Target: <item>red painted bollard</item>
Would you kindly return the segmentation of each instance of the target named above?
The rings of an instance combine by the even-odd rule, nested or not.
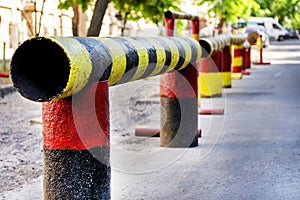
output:
[[[245,42],[245,38],[241,36],[231,36],[231,40],[232,50],[231,48],[232,54],[232,79],[242,79],[243,73],[242,75],[243,63],[243,59],[244,55],[243,44]]]
[[[198,146],[198,139],[197,135],[198,131],[198,115],[197,110],[198,86],[197,84],[198,72],[196,63],[192,63],[185,69],[179,72],[173,72],[161,75],[160,78],[160,98],[161,106],[160,145],[168,147],[193,147]],[[193,26],[198,25],[199,27],[199,17],[183,13],[167,11],[165,14],[165,18],[166,36],[174,36],[174,27],[175,19],[189,19],[197,22],[192,23]],[[179,52],[179,59],[183,62],[186,56],[183,52]],[[193,27],[193,38],[197,37],[196,31],[200,29]]]
[[[232,68],[232,78],[235,79],[242,79],[242,71],[244,51],[243,50],[243,44],[234,44],[233,47],[233,52],[232,57],[233,55]]]
[[[222,79],[223,83],[223,87],[226,88],[231,88],[232,86],[231,68],[232,62],[232,58],[230,50],[230,44],[228,45],[226,45],[223,50],[223,60],[221,72]]]
[[[9,77],[9,73],[4,72],[0,72],[0,77],[7,78]]]
[[[258,46],[257,44],[259,51],[258,49],[259,53],[259,60],[254,62],[253,63],[253,64],[260,65],[268,65],[271,63],[269,62],[264,62],[263,59],[263,44],[262,35],[259,35],[258,42],[257,40]]]
[[[242,74],[245,75],[250,75],[250,72],[246,70],[251,68],[251,46],[249,42],[247,41],[245,41],[244,43],[244,47],[243,51],[244,49],[243,60],[243,69]]]
[[[198,85],[198,113],[202,115],[224,115],[224,108],[219,108],[213,109],[201,108],[201,97],[222,97],[222,76],[221,74],[223,58],[223,54],[222,50],[225,45],[225,37],[220,37],[218,36],[213,38],[200,38],[199,42],[203,51],[201,60],[199,62],[199,67],[198,65],[199,70]]]
[[[43,141],[44,163],[44,199],[110,199],[110,187],[111,173],[110,164],[109,115],[108,82],[103,82],[95,83],[88,87],[80,93],[74,96],[43,103],[42,109],[43,113]]]
[[[195,96],[197,100],[197,91],[194,89],[197,88],[197,81],[195,82],[198,73],[197,68],[195,63],[191,63],[187,68],[178,72],[171,72],[160,76],[160,91],[161,113],[161,121],[160,130],[147,129],[136,129],[134,134],[138,136],[152,134],[160,137],[160,145],[168,147],[193,147],[198,145],[198,137],[200,130],[198,130],[198,125],[197,108],[194,104]],[[166,36],[174,36],[174,31],[175,19],[183,19],[192,20],[192,36],[197,42],[199,38],[198,34],[199,30],[199,18],[196,16],[184,13],[167,11],[165,14],[165,18]],[[183,52],[178,52],[179,62],[183,62],[189,55],[182,51]],[[190,120],[184,120],[187,116]]]

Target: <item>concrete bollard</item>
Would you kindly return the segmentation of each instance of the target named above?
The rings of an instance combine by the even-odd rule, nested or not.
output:
[[[44,163],[44,198],[49,200],[60,199],[110,199],[110,191],[111,169],[110,165],[109,114],[108,84],[106,80],[98,83],[94,83],[76,95],[76,102],[69,97],[48,102],[44,102],[42,107],[43,119],[43,141]]]
[[[7,78],[9,77],[9,73],[4,72],[0,72],[0,77]]]
[[[160,145],[164,147],[193,147],[198,146],[198,121],[197,104],[198,88],[197,81],[198,75],[197,62],[195,62],[190,64],[187,68],[179,72],[175,72],[164,74],[160,76],[160,100],[161,106]],[[199,20],[198,16],[195,16],[184,13],[167,11],[165,14],[165,18],[166,36],[174,37],[174,29],[175,19],[183,19],[192,20],[192,33],[194,39],[198,39],[199,25]],[[186,119],[188,120],[181,120]]]
[[[153,136],[160,137],[160,142],[161,146],[174,147],[193,147],[198,145],[198,141],[197,136],[201,138],[201,130],[194,125],[198,122],[197,113],[197,108],[194,104],[194,99],[197,94],[197,81],[196,81],[198,72],[196,66],[197,62],[192,64],[183,71],[164,74],[160,76],[160,96],[162,124],[161,123],[160,129],[146,128],[135,128],[135,136]],[[197,42],[199,39],[199,20],[198,16],[191,15],[186,13],[170,11],[164,12],[165,18],[166,36],[174,36],[175,19],[183,19],[192,21],[192,36]],[[191,115],[191,122],[181,120],[181,118],[188,114]],[[186,139],[179,139],[178,135],[182,135],[185,134]],[[195,107],[195,110],[189,110],[192,108]]]
[[[254,62],[253,63],[253,64],[258,65],[268,65],[271,63],[269,62],[264,62],[263,59],[263,46],[262,35],[259,35],[258,42],[257,40],[257,44],[259,51],[259,60]]]
[[[225,45],[223,49],[223,61],[221,70],[221,74],[222,80],[223,88],[231,88],[232,86],[232,76],[231,72],[232,58],[230,48],[230,37],[228,36],[224,36],[227,38],[224,38],[225,42]],[[223,35],[222,37],[224,37]]]
[[[244,41],[245,43],[245,39],[244,37],[236,36],[231,36],[232,52],[232,79],[242,79],[243,60],[244,53],[243,46]]]
[[[251,73],[246,70],[251,68],[251,46],[249,42],[247,41],[245,41],[243,45],[243,49],[244,53],[243,54],[243,64],[242,75],[251,75],[249,74]]]
[[[222,78],[223,62],[224,57],[223,54],[223,50],[229,40],[229,37],[223,36],[218,36],[211,38],[202,38],[199,40],[202,50],[202,57],[199,62],[199,72],[200,74],[198,80],[198,105],[199,105],[198,109],[198,113],[202,115],[224,115],[224,108],[214,109],[205,109],[201,108],[200,103],[202,97],[221,97],[222,95],[223,82]]]
[[[220,72],[221,72],[221,68],[223,57],[223,53],[222,51],[225,45],[221,38],[213,37],[215,38],[202,38],[198,41],[203,49],[202,57],[199,62],[199,72],[200,72],[198,81],[199,89],[199,96],[206,98],[209,97],[222,97],[222,80]]]
[[[38,37],[29,39],[19,46],[12,57],[11,66],[11,76],[14,86],[22,96],[34,101],[43,102],[43,137],[44,159],[44,183],[45,199],[110,199],[110,178],[111,170],[110,166],[109,107],[108,87],[173,71],[185,71],[181,74],[192,73],[185,68],[195,69],[189,64],[198,62],[202,53],[199,43],[190,38],[161,37],[151,38],[127,38],[123,37],[95,38],[75,37],[71,38],[57,37]],[[195,116],[184,111],[181,118],[192,123],[196,120],[189,120]],[[176,141],[186,140],[186,134],[177,135]],[[186,124],[180,128],[187,126],[197,127],[197,122],[193,124]],[[189,135],[194,141],[194,133]]]

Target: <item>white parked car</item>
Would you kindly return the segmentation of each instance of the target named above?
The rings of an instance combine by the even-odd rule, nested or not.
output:
[[[254,24],[264,26],[267,34],[269,35],[269,37],[278,41],[281,41],[285,39],[287,34],[287,32],[274,18],[270,17],[252,17],[247,21],[247,25],[252,25]]]

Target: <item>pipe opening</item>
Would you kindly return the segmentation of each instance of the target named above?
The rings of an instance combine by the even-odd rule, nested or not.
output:
[[[15,52],[12,58],[11,65],[11,77],[15,88],[17,88],[21,95],[34,101],[48,101],[61,94],[67,84],[70,71],[70,61],[63,49],[57,44],[49,39],[40,37],[39,38],[35,38],[25,41]]]
[[[200,40],[199,42],[202,49],[202,53],[201,58],[204,58],[209,57],[210,53],[211,55],[212,50],[211,46],[209,42],[205,40]]]

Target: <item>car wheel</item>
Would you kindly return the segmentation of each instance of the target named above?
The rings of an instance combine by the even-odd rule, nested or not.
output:
[[[284,36],[279,36],[278,41],[283,41],[284,40]]]

